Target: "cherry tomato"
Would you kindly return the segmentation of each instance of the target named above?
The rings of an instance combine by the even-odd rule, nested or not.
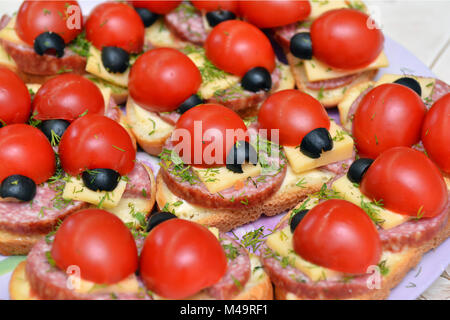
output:
[[[201,84],[202,80],[200,72],[194,63],[184,54],[177,50],[169,48],[158,48],[146,52],[138,58],[131,69],[129,79],[129,89],[131,97],[142,107],[150,111],[159,112],[173,111],[179,107],[184,101],[197,92]]]
[[[442,170],[448,174],[450,174],[450,93],[447,94],[434,103],[433,105],[426,115],[422,129],[422,141],[427,152],[430,157]]]
[[[382,247],[380,238],[375,225],[366,213],[359,207],[347,201],[338,199],[332,199],[321,203],[311,209],[301,221],[295,230],[293,237],[294,251],[303,258],[317,265],[338,271],[353,274],[362,274],[366,273],[369,266],[378,264],[381,256]]]
[[[0,121],[2,125],[17,123],[25,123],[28,119],[30,115],[31,105],[31,98],[26,86],[19,76],[10,70],[4,67],[0,67]]]
[[[238,1],[218,0],[220,1],[208,0],[192,0],[191,3],[199,10],[207,12],[219,10],[223,10],[230,11],[236,14],[238,13]]]
[[[238,76],[244,76],[246,72],[255,67],[264,67],[271,73],[275,67],[275,55],[273,49],[269,40],[263,32],[251,24],[237,20],[230,20],[221,23],[212,29],[205,43],[206,57],[217,67],[225,71]]]
[[[29,125],[23,124],[12,124],[0,129],[0,163],[3,163],[0,167],[0,182],[11,175],[19,174],[27,177],[33,180],[36,184],[40,184],[48,180],[54,174],[56,162],[54,152],[49,142],[43,133],[39,130]]]
[[[173,0],[169,1],[165,0],[161,1],[156,0],[148,1],[144,1],[138,0],[136,1],[130,1],[134,7],[141,8],[145,8],[154,13],[159,14],[166,14],[168,13],[177,7],[178,7],[182,0]]]
[[[256,1],[252,0],[247,1],[241,1],[239,4],[240,11],[243,17],[249,22],[260,28],[270,28],[287,25],[296,22],[304,20],[308,17],[311,11],[311,6],[309,1],[289,0],[271,0],[273,1],[260,0]]]
[[[140,273],[147,288],[166,298],[175,299],[181,299],[186,298],[218,282],[225,274],[227,267],[227,258],[221,245],[213,233],[203,226],[196,223],[180,219],[170,219],[160,224],[153,229],[146,238],[140,259]]]
[[[137,53],[141,52],[143,48],[145,28],[140,17],[132,7],[126,4],[117,2],[106,2],[95,7],[91,13],[86,23],[86,37],[96,48],[100,50],[105,46],[112,46],[119,47],[130,53]]]
[[[64,0],[66,1],[24,1],[20,7],[17,15],[17,19],[15,28],[18,35],[22,40],[30,45],[34,45],[34,39],[42,33],[50,31],[56,33],[63,38],[66,44],[73,40],[81,33],[83,25],[83,18],[80,7],[77,1]]]
[[[187,111],[179,118],[172,136],[172,140],[180,143],[176,146],[181,150],[180,155],[183,161],[188,164],[193,164],[200,167],[209,167],[220,166],[226,164],[226,157],[228,152],[237,141],[248,141],[247,128],[242,119],[232,110],[221,105],[208,104],[199,105]],[[189,135],[184,137],[185,133]],[[181,148],[186,145],[186,148]]]
[[[416,150],[405,147],[395,147],[384,152],[374,161],[365,174],[361,182],[360,188],[363,194],[374,200],[381,201],[385,208],[401,214],[417,217],[432,217],[441,213],[446,206],[448,197],[446,185],[440,171],[432,161],[422,153]]]
[[[33,100],[33,111],[37,120],[61,119],[70,121],[74,120],[84,113],[91,114],[104,114],[105,108],[105,103],[101,92],[95,84],[89,80],[79,75],[73,74],[63,74],[51,79],[42,85],[36,94]]]
[[[377,58],[383,49],[384,37],[381,31],[377,28],[369,28],[367,24],[370,17],[364,13],[357,10],[349,9],[339,9],[326,12],[314,21],[311,27],[311,39],[313,46],[313,54],[316,58],[334,68],[351,70],[363,68],[367,66]]]
[[[130,231],[118,217],[106,211],[97,209],[86,209],[74,213],[64,220],[56,233],[51,251],[51,255],[59,269],[66,271],[69,266],[78,266],[80,269],[80,276],[82,279],[94,282],[98,284],[111,284],[119,282],[132,274],[137,270],[138,264],[138,254],[135,241]]]
[[[271,130],[278,130],[279,134],[279,142],[281,145],[294,146],[299,146],[305,135],[311,131],[318,128],[325,128],[328,130],[330,126],[330,120],[324,108],[318,100],[305,93],[293,89],[291,90],[283,90],[271,95],[263,104],[260,109],[258,116],[258,121],[261,127],[268,130],[268,135],[272,140]]]
[[[131,139],[127,132],[119,123],[104,116],[88,114],[74,121],[67,129],[60,140],[59,151],[62,166],[63,170],[74,177],[87,169],[111,169],[119,172],[122,176],[127,174],[133,169],[136,152]]]
[[[384,151],[392,147],[399,146],[411,146],[419,141],[421,128],[426,112],[426,108],[420,97],[412,90],[404,86],[396,84],[383,84],[369,91],[362,100],[354,116],[353,123],[353,134],[358,151],[362,157],[374,158]]]

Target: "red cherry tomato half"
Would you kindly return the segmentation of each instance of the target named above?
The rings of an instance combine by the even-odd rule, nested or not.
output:
[[[227,267],[227,260],[224,251],[216,237],[205,227],[190,221],[179,219],[172,219],[164,222],[153,229],[146,238],[140,259],[140,273],[147,288],[166,298],[175,299],[181,299],[186,298],[218,282],[225,274]]]
[[[225,71],[238,76],[242,76],[251,69],[255,67],[264,67],[271,73],[275,67],[275,55],[273,49],[269,40],[263,32],[251,24],[242,21],[234,20],[230,20],[221,23],[212,29],[205,43],[206,57],[217,67]]]
[[[87,169],[111,169],[119,172],[122,176],[127,174],[133,169],[136,152],[131,139],[127,132],[119,123],[104,116],[88,114],[74,121],[67,129],[60,140],[59,151],[62,167],[68,174],[74,176],[79,174]]]
[[[132,274],[137,270],[138,264],[138,254],[135,241],[130,231],[118,217],[106,211],[97,209],[86,209],[77,212],[65,219],[56,233],[51,251],[51,255],[59,269],[66,271],[69,266],[76,266],[80,268],[80,276],[82,279],[94,282],[98,284],[111,284],[119,282]]]
[[[31,105],[31,98],[26,86],[19,76],[10,70],[4,67],[0,67],[0,121],[3,125],[17,123],[25,123],[28,119],[30,115]]]
[[[392,147],[401,146],[411,146],[419,141],[422,124],[426,113],[426,108],[420,97],[412,90],[404,86],[397,84],[384,84],[369,91],[360,103],[353,120],[353,134],[358,151],[362,157],[367,157],[374,158],[384,151]]]
[[[304,20],[308,17],[311,11],[311,6],[309,1],[289,0],[277,0],[273,1],[257,0],[259,1],[250,0],[248,1],[241,1],[239,4],[240,11],[243,17],[249,22],[260,28],[270,28],[287,25],[296,22]]]
[[[334,68],[352,70],[366,67],[377,58],[383,49],[384,37],[381,31],[376,28],[369,29],[368,24],[370,17],[364,13],[357,10],[349,9],[338,9],[326,12],[314,21],[311,27],[311,38],[313,46],[313,54],[316,58]]]
[[[51,79],[42,85],[36,94],[33,100],[33,111],[37,120],[61,119],[70,121],[74,120],[84,113],[91,114],[99,114],[103,115],[105,110],[105,103],[101,92],[95,84],[89,80],[79,75],[73,74],[63,74]]]
[[[129,89],[131,97],[142,107],[150,111],[161,112],[172,111],[176,109],[187,99],[198,91],[202,81],[200,72],[194,63],[184,54],[177,50],[169,48],[161,48],[151,50],[145,53],[138,58],[131,69],[129,79]]]
[[[406,215],[417,217],[432,217],[441,213],[446,206],[448,197],[446,185],[440,171],[432,161],[422,153],[416,150],[404,147],[396,147],[383,152],[372,164],[363,177],[360,187],[362,193],[374,200],[381,201],[385,208]]]
[[[0,129],[0,163],[3,163],[0,167],[0,182],[9,176],[19,174],[27,177],[33,180],[36,184],[40,184],[48,180],[54,174],[56,161],[54,152],[47,138],[41,131],[29,125],[23,124],[12,124]]]
[[[270,134],[272,129],[279,130],[279,142],[281,145],[294,146],[299,146],[305,135],[311,131],[318,128],[325,128],[328,130],[330,126],[330,120],[324,108],[319,101],[307,94],[296,90],[284,90],[271,95],[263,104],[260,109],[258,116],[258,121],[261,127],[268,130],[268,136],[272,138]]]
[[[119,47],[130,53],[137,53],[141,52],[143,48],[145,28],[142,21],[136,11],[130,6],[126,4],[117,2],[106,2],[95,7],[91,13],[86,23],[86,38],[99,50],[106,46],[112,46]]]
[[[50,31],[56,33],[63,38],[66,44],[73,40],[81,33],[83,25],[83,17],[80,6],[77,1],[65,0],[67,1],[24,1],[19,9],[15,28],[18,35],[21,39],[30,45],[34,45],[34,39],[42,33]]]
[[[182,0],[173,0],[169,1],[165,0],[160,1],[156,0],[148,1],[143,1],[139,0],[137,1],[131,1],[132,5],[137,8],[145,8],[154,13],[159,14],[166,14],[168,13],[177,7],[178,7]]]
[[[199,10],[201,10],[207,12],[219,10],[223,10],[230,11],[236,14],[238,13],[238,2],[240,1],[233,1],[221,0],[217,1],[209,0],[191,0],[193,1],[189,1]]]
[[[426,115],[422,129],[422,141],[427,152],[430,157],[442,170],[448,174],[450,174],[450,93],[448,93],[433,104],[433,105]]]
[[[366,273],[369,266],[378,264],[381,256],[382,247],[380,238],[377,230],[374,224],[367,214],[359,207],[345,200],[333,199],[320,203],[309,211],[296,228],[293,237],[294,250],[303,258],[317,265],[338,271],[353,274],[361,274]]]
[[[179,118],[172,136],[174,141],[179,141],[177,147],[187,145],[187,149],[185,148],[181,149],[180,155],[185,163],[201,167],[212,167],[226,164],[226,157],[228,152],[237,141],[248,141],[247,128],[242,119],[233,111],[221,105],[208,104],[199,105],[187,111]],[[189,134],[185,139],[184,134]]]

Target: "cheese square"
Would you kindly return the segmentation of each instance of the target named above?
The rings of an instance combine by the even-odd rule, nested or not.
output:
[[[17,44],[22,45],[29,47],[29,45],[22,40],[17,34],[15,29],[16,21],[16,16],[13,16],[8,23],[4,28],[0,30],[0,39],[3,39]]]
[[[345,175],[332,184],[332,188],[336,191],[346,200],[355,204],[356,205],[361,206],[361,201],[363,201],[370,204],[371,200],[362,194],[359,188],[352,183]],[[377,211],[377,217],[380,221],[379,225],[384,229],[390,229],[395,227],[411,219],[411,217],[409,216],[396,213],[381,207],[375,207]]]
[[[423,99],[430,98],[432,94],[436,81],[437,80],[433,78],[421,77],[410,75],[405,75],[385,74],[381,76],[381,77],[375,84],[375,86],[378,86],[382,84],[388,83],[392,83],[397,80],[404,77],[408,77],[413,78],[418,81],[421,87],[422,93],[421,98]]]
[[[109,192],[103,191],[94,191],[87,188],[84,184],[81,178],[71,177],[69,181],[66,184],[63,191],[62,199],[83,201],[89,203],[96,205],[102,208],[112,208],[118,205],[125,190],[127,182],[123,180],[120,180],[117,186],[114,190]]]
[[[242,165],[243,173],[235,173],[229,170],[225,167],[213,168],[205,169],[192,167],[193,171],[201,181],[206,187],[210,193],[216,193],[234,186],[237,182],[241,181],[245,182],[246,179],[250,177],[255,177],[260,175],[262,169],[260,165],[256,165],[246,163]]]
[[[344,8],[348,8],[347,1],[341,0],[331,0],[333,1],[325,0],[313,0],[311,1],[310,2],[311,8],[311,12],[309,18],[311,20],[313,20],[317,18],[324,13],[331,10]]]
[[[101,57],[101,52],[92,45],[91,44],[90,48],[86,66],[86,71],[100,78],[108,81],[116,85],[123,87],[128,87],[128,81],[129,69],[123,73],[111,73],[107,71],[103,65]]]
[[[319,159],[313,159],[301,153],[300,148],[283,146],[288,161],[294,172],[299,173],[332,163],[344,160],[352,157],[354,143],[352,138],[340,127],[333,121],[331,121],[329,133],[333,139],[333,149],[322,153]]]
[[[139,293],[139,284],[135,274],[133,274],[128,277],[116,283],[108,285],[106,284],[99,284],[77,277],[73,274],[70,282],[76,292],[81,293],[112,293],[116,294],[121,293]]]
[[[174,126],[168,123],[163,120],[155,113],[146,110],[137,105],[131,98],[128,98],[127,104],[131,107],[129,109],[131,114],[128,116],[133,119],[133,131],[146,139],[152,139],[156,140],[167,136],[174,130]]]

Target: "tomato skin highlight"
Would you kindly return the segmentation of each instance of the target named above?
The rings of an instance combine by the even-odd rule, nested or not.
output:
[[[237,20],[230,20],[221,23],[214,27],[208,36],[205,45],[205,50],[207,58],[217,67],[227,72],[241,77],[252,68],[257,67],[264,67],[271,73],[275,67],[275,55],[273,49],[269,40],[263,32],[251,24]]]
[[[426,108],[420,97],[412,90],[404,86],[390,83],[381,85],[369,91],[360,103],[353,120],[353,134],[358,152],[363,157],[374,158],[387,149],[398,146],[411,146],[415,144],[419,141],[422,124],[426,113]]]
[[[101,92],[95,84],[89,80],[79,75],[73,74],[63,74],[51,79],[42,85],[36,94],[33,100],[33,112],[35,115],[35,119],[41,120],[60,119],[70,121],[74,120],[84,113],[91,114],[96,114],[103,115],[105,111],[105,102]]]
[[[381,31],[377,28],[369,29],[367,23],[369,16],[357,10],[349,9],[335,9],[327,12],[323,14],[313,22],[310,33],[313,46],[313,55],[319,60],[334,68],[346,70],[354,70],[364,68],[375,60],[383,50],[384,37]]]
[[[166,298],[173,299],[181,299],[186,298],[218,282],[224,275],[227,269],[227,259],[224,251],[218,239],[204,226],[183,219],[170,219],[158,225],[150,232],[145,241],[140,258],[140,273],[147,288]]]
[[[93,9],[86,23],[86,38],[99,50],[106,46],[112,46],[121,48],[130,53],[140,53],[143,49],[145,29],[142,21],[136,11],[130,6],[126,4],[117,2],[106,2],[98,5]]]
[[[436,163],[441,170],[450,175],[450,93],[447,94],[434,103],[430,110],[427,112],[422,129],[422,141],[429,157]]]
[[[18,174],[25,176],[33,180],[37,185],[46,181],[54,174],[56,166],[55,155],[50,143],[41,131],[29,125],[23,124],[12,124],[0,129],[0,161],[2,164],[0,167],[0,182],[11,175]]]
[[[88,114],[74,121],[67,129],[64,133],[60,141],[59,150],[62,168],[70,175],[75,176],[81,173],[87,169],[111,169],[117,171],[122,176],[130,172],[134,167],[134,162],[136,154],[131,138],[125,129],[115,121],[101,115],[90,115]]]
[[[255,1],[250,0],[248,1],[239,1],[239,9],[242,15],[247,21],[260,28],[270,28],[287,25],[296,22],[304,20],[308,17],[311,11],[311,6],[309,1],[289,0],[282,0],[272,1],[261,0]]]
[[[130,1],[133,6],[137,8],[144,8],[150,11],[151,12],[158,14],[166,14],[178,7],[180,3],[181,5],[182,0],[173,0],[169,1],[165,0],[159,1],[160,0],[144,1],[136,0],[138,1]]]
[[[448,200],[448,195],[445,182],[439,170],[433,162],[421,152],[410,148],[402,147],[396,147],[386,151],[376,158],[363,177],[360,186],[361,192],[372,200],[382,201],[384,207],[400,214],[421,218],[421,217],[428,218],[433,217],[441,213],[444,209]]]
[[[323,202],[311,209],[301,221],[294,232],[293,239],[294,248],[295,252],[305,259],[317,265],[338,271],[353,274],[362,274],[366,273],[369,266],[378,265],[381,255],[382,247],[380,238],[375,225],[366,213],[359,207],[347,201],[338,199],[332,199]]]
[[[138,264],[138,253],[135,241],[130,231],[118,217],[106,211],[97,209],[86,209],[77,212],[66,218],[59,228],[55,235],[51,251],[51,255],[59,269],[66,271],[68,267],[74,265],[80,267],[80,277],[85,280],[91,281],[97,284],[114,284],[124,279],[132,274],[137,270]]]
[[[65,0],[67,1],[24,1],[21,5],[17,14],[17,19],[15,29],[18,35],[23,41],[32,46],[33,46],[35,38],[44,32],[50,31],[56,33],[63,38],[66,44],[73,40],[81,33],[83,25],[83,16],[81,13],[81,9],[77,1]],[[79,28],[69,29],[67,25],[68,19],[72,19],[71,18],[67,9],[71,6],[77,6],[80,14],[80,16],[75,18],[74,22],[79,18],[80,25]],[[72,15],[78,13],[75,11],[70,13]]]
[[[131,69],[129,79],[129,89],[131,97],[144,109],[155,112],[166,112],[176,110],[184,101],[197,92],[200,87],[202,80],[200,72],[193,62],[185,55],[177,50],[169,48],[159,48],[148,51],[139,57]]]
[[[203,104],[195,107],[184,113],[179,119],[176,125],[174,133],[181,130],[187,130],[189,134],[190,155],[187,155],[183,152],[180,156],[185,163],[204,168],[222,166],[226,164],[226,157],[229,151],[237,141],[248,141],[247,127],[241,118],[232,110],[221,105],[209,104]],[[222,152],[222,156],[218,161],[214,161],[219,157],[215,151],[212,155],[213,159],[205,159],[205,155],[209,154],[206,150],[213,146],[222,147],[222,149],[216,149]],[[182,144],[186,143],[183,138],[178,140],[174,138],[172,141]],[[211,133],[210,141],[206,141],[207,130]],[[201,131],[196,129],[196,123],[201,122]],[[227,137],[227,131],[235,134],[233,137]],[[199,144],[200,139],[202,139],[201,148],[197,148],[194,146]],[[197,136],[201,133],[201,137]]]
[[[330,126],[330,121],[328,115],[323,107],[318,100],[307,94],[293,89],[283,90],[271,95],[263,104],[260,109],[258,116],[258,121],[261,127],[268,130],[268,137],[272,129],[279,129],[279,142],[281,145],[294,146],[299,146],[305,135],[311,131],[318,128],[325,128],[328,130]]]
[[[24,123],[29,119],[31,108],[31,97],[25,84],[20,77],[10,70],[4,67],[0,67],[0,120],[4,126],[4,124]]]

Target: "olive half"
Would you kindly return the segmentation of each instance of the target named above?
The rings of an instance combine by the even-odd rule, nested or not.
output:
[[[249,70],[243,77],[241,81],[241,84],[244,89],[249,91],[256,92],[263,90],[268,92],[272,86],[272,80],[271,75],[268,70],[262,67],[256,67]]]
[[[193,94],[180,105],[177,110],[178,113],[182,114],[194,107],[200,104],[203,104],[204,101],[196,94]]]
[[[21,175],[11,175],[3,180],[0,187],[0,196],[3,198],[14,198],[21,201],[31,201],[35,197],[36,193],[36,186],[35,182],[31,179],[25,176]]]
[[[149,10],[145,8],[135,8],[136,11],[140,17],[143,23],[146,28],[150,26],[158,19],[159,15],[155,13],[154,13]]]
[[[110,169],[94,169],[92,170],[87,170],[82,173],[82,178],[85,185],[88,189],[95,191],[113,191],[117,186],[119,182],[120,175],[117,171]]]
[[[153,214],[149,217],[147,225],[146,232],[149,232],[155,227],[161,223],[168,220],[172,219],[177,218],[177,216],[171,213],[167,212],[158,212]]]
[[[402,77],[393,82],[407,87],[411,89],[416,92],[420,97],[422,93],[421,87],[418,81],[413,78],[409,77]]]
[[[51,32],[45,32],[38,35],[34,41],[34,48],[35,52],[39,55],[43,55],[46,53],[54,54],[59,58],[64,55],[65,43],[62,37],[55,33]]]
[[[364,175],[374,160],[373,159],[365,158],[362,158],[355,160],[351,165],[347,173],[347,177],[351,182],[356,183],[360,183]]]
[[[208,22],[211,27],[214,27],[220,23],[228,20],[232,20],[236,19],[236,15],[233,12],[225,10],[218,10],[214,11],[211,11],[206,14],[206,18]]]
[[[290,45],[290,51],[295,57],[306,60],[311,60],[313,55],[312,43],[311,40],[310,33],[306,32],[301,32],[296,34],[291,38]]]
[[[305,155],[311,158],[315,159],[320,158],[321,153],[324,151],[328,151],[332,150],[333,146],[333,141],[329,132],[326,128],[316,128],[307,134],[302,140],[300,147],[300,151]]]
[[[129,56],[128,52],[121,48],[111,46],[107,46],[102,48],[101,57],[103,65],[108,72],[115,73],[124,73],[128,69],[129,65]]]
[[[305,216],[305,215],[310,211],[305,209],[298,212],[291,218],[290,225],[290,229],[293,234],[295,230],[298,225]]]
[[[242,164],[246,162],[251,164],[257,165],[258,161],[258,157],[256,151],[252,145],[246,141],[239,141],[234,144],[232,148],[227,155],[226,162],[226,168],[231,171],[235,173],[243,173]]]
[[[68,121],[59,119],[54,119],[50,120],[46,120],[41,123],[40,122],[39,128],[45,135],[50,142],[54,142],[56,137],[56,142],[59,142],[59,140],[62,136],[70,124]]]

